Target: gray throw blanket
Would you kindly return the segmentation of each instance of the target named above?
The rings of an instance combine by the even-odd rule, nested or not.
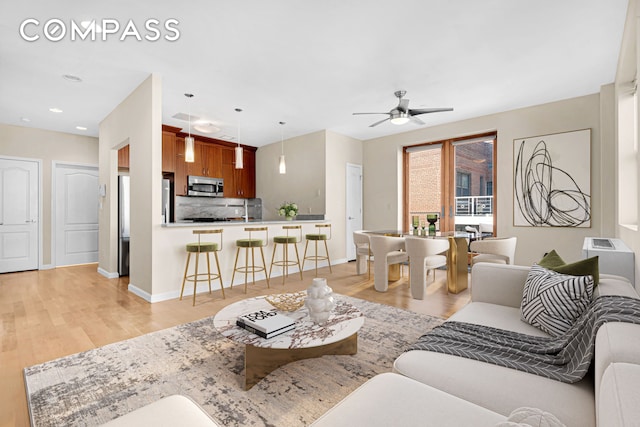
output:
[[[601,325],[608,322],[623,322],[640,324],[640,300],[622,296],[602,296],[595,299],[569,330],[564,335],[557,337],[537,337],[490,327],[454,321],[446,322],[424,335],[406,350],[425,350],[449,354],[494,364],[546,377],[568,383],[573,383],[582,379],[588,371],[594,353],[596,332]]]

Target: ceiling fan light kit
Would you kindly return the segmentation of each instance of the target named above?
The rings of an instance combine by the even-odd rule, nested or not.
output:
[[[374,127],[386,121],[390,121],[392,124],[401,125],[408,123],[410,121],[420,125],[426,124],[416,116],[427,113],[431,113],[449,111],[453,111],[453,108],[436,108],[414,109],[408,109],[409,100],[403,98],[406,93],[404,90],[399,90],[393,93],[398,98],[399,102],[397,106],[388,112],[354,113],[352,115],[383,114],[389,115],[386,119],[381,120],[370,125],[369,127]]]

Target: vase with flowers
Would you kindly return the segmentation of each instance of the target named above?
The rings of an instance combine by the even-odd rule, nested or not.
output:
[[[296,216],[298,212],[298,207],[295,203],[291,202],[284,202],[278,209],[278,215],[281,216],[285,216],[286,220],[293,220]]]

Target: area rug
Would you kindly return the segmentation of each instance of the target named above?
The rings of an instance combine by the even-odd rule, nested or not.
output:
[[[442,319],[345,296],[339,296],[363,311],[366,320],[358,335],[358,353],[352,356],[326,356],[294,362],[277,369],[248,391],[243,390],[244,372],[244,347],[227,340],[213,328],[213,317],[203,319],[26,368],[24,374],[32,426],[85,426],[101,424],[168,395],[181,394],[191,397],[223,426],[307,426],[368,379],[379,373],[391,371],[394,360],[425,332],[442,323]]]

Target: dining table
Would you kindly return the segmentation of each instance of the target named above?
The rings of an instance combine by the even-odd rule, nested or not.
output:
[[[414,232],[413,230],[405,231],[394,229],[377,230],[367,231],[367,233],[396,237],[404,237],[408,236],[425,238],[448,239],[450,245],[447,255],[447,291],[454,294],[458,294],[468,288],[468,261],[469,253],[468,248],[470,233],[461,231],[449,231],[437,232],[433,234]],[[387,280],[391,282],[399,280],[401,275],[400,266],[398,263],[395,267],[390,266]]]

